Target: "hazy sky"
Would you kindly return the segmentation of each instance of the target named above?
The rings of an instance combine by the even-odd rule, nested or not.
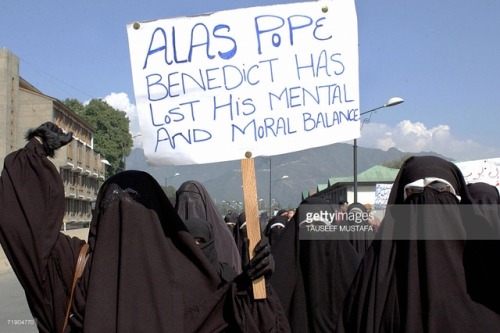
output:
[[[379,0],[375,1],[356,1],[359,39],[360,101],[362,112],[384,104],[390,97],[397,96],[405,100],[404,104],[373,113],[370,123],[363,125],[359,146],[386,149],[393,147],[407,152],[434,151],[459,160],[470,160],[500,157],[500,134],[497,118],[500,113],[500,105],[497,95],[500,91],[500,45],[499,41],[500,25],[500,1],[494,0],[467,1],[463,0],[418,1]],[[200,14],[228,9],[292,2],[267,0],[253,1],[170,1],[92,0],[75,2],[64,0],[39,1],[14,0],[3,2],[0,12],[0,46],[8,49],[20,58],[20,75],[44,93],[60,100],[75,98],[83,102],[93,98],[104,98],[112,105],[128,112],[132,121],[136,120],[126,25],[132,22]],[[134,134],[139,129],[134,125]]]

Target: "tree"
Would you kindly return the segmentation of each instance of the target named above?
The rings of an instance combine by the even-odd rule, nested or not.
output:
[[[167,187],[163,186],[162,187],[162,188],[164,192],[167,196],[169,198],[176,198],[176,193],[177,189],[173,186],[169,185]]]
[[[102,155],[111,164],[106,167],[106,175],[110,176],[125,169],[125,157],[130,154],[133,143],[132,137],[129,131],[129,120],[124,112],[114,108],[102,99],[93,99],[85,106],[75,99],[68,99],[63,102],[74,111],[93,127],[95,131],[94,136],[94,149]]]
[[[400,169],[405,160],[412,156],[412,154],[407,154],[409,153],[405,154],[398,159],[386,162],[385,161],[382,165],[389,168]]]
[[[80,115],[83,113],[84,109],[84,105],[76,99],[67,99],[62,102],[74,112],[79,115]]]

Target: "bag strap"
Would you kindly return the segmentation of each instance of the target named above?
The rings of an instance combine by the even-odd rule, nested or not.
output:
[[[74,292],[77,282],[82,275],[87,261],[89,256],[88,254],[89,248],[89,244],[84,244],[80,250],[75,269],[72,285],[70,297],[67,307],[64,323],[62,329],[62,333],[64,333],[67,326],[70,313],[73,301]]]

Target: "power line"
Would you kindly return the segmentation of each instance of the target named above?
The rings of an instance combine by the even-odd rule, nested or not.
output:
[[[80,89],[49,73],[45,71],[29,61],[23,58],[20,58],[23,62],[31,66],[36,71],[68,87],[86,96],[90,99],[94,99],[95,97],[88,93]]]

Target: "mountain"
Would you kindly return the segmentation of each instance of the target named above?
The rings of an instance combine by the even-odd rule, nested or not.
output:
[[[326,184],[331,177],[351,176],[353,172],[353,146],[346,143],[338,143],[331,145],[285,154],[273,156],[270,164],[269,157],[258,157],[254,159],[258,197],[261,205],[268,207],[270,196],[269,190],[271,181],[272,188],[271,197],[284,208],[291,207],[297,207],[301,200],[302,192],[316,188],[318,184]],[[143,170],[151,173],[160,184],[179,187],[181,183],[187,180],[197,180],[204,184],[212,197],[218,203],[230,203],[235,209],[239,209],[239,203],[243,201],[242,183],[240,161],[233,161],[198,165],[176,166],[151,166],[147,165],[143,150],[135,147],[127,158],[126,163],[127,169]],[[399,159],[408,154],[393,148],[386,151],[378,149],[357,147],[357,164],[358,174],[374,166]],[[433,152],[421,152],[413,155],[434,155],[449,159]],[[281,178],[286,175],[286,179]]]

